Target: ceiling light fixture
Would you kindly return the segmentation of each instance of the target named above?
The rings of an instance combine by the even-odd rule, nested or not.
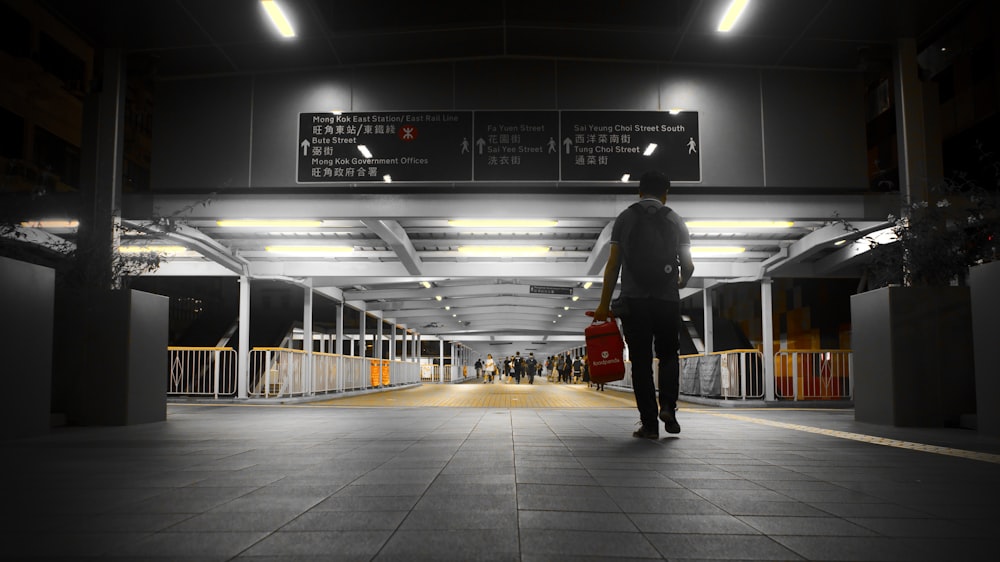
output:
[[[161,254],[169,254],[185,252],[188,249],[183,246],[153,245],[123,245],[118,248],[119,253],[124,254],[156,253]]]
[[[481,228],[528,228],[553,227],[557,225],[559,221],[548,219],[453,219],[448,221],[449,226],[458,227]]]
[[[676,108],[671,108],[673,109],[669,109],[668,112],[671,115],[676,115],[683,111],[682,109]]]
[[[353,247],[349,246],[292,246],[278,245],[276,246],[266,246],[265,251],[271,253],[302,256],[311,255],[323,255],[353,253]]]
[[[593,282],[592,281],[588,281],[583,284],[583,288],[585,289],[589,289],[593,284]]]
[[[20,223],[20,226],[27,228],[77,228],[79,225],[79,221],[73,220],[39,220],[37,221],[25,221]]]
[[[548,246],[458,246],[458,253],[471,256],[490,257],[516,257],[539,256],[546,254],[551,250]]]
[[[627,174],[623,174],[620,181],[624,183],[629,181],[630,177],[630,174],[626,173]]]
[[[840,246],[846,244],[847,240],[846,239],[842,239],[837,241],[833,244],[836,246]]]
[[[732,0],[732,1],[724,14],[718,26],[717,31],[722,32],[727,32],[731,31],[749,3],[749,0]]]
[[[443,298],[443,296],[439,295],[437,295],[434,297],[436,301],[441,301]]]
[[[743,247],[727,246],[693,246],[691,249],[691,254],[699,256],[712,256],[735,255],[743,253],[747,250]]]
[[[364,157],[369,159],[373,156],[369,149],[368,149],[366,145],[357,145],[358,150]]]
[[[580,297],[575,295],[570,299],[575,302],[579,300]]]
[[[689,228],[755,228],[774,229],[789,228],[793,227],[795,223],[791,221],[746,220],[696,220],[694,221],[687,221],[686,224]]]
[[[386,183],[391,183],[392,181],[391,175],[387,174],[386,173],[383,177],[383,181]]]
[[[658,145],[655,143],[649,143],[643,153],[644,156],[649,156],[654,152]]]
[[[318,227],[323,225],[323,220],[307,219],[227,219],[215,221],[217,226],[227,228],[297,228]]]
[[[432,287],[432,284],[428,281],[424,280],[426,281],[421,281],[420,283],[423,287],[428,289]]]
[[[295,37],[295,32],[290,22],[287,18],[278,4],[273,0],[261,0],[261,4],[265,11],[272,21],[281,35],[287,38]]]

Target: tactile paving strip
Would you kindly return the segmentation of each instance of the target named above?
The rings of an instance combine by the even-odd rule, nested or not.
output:
[[[993,463],[1000,464],[1000,455],[924,444],[861,434],[788,423],[733,414],[723,413],[700,408],[687,411],[706,414],[735,420],[769,426],[830,436],[873,444],[929,453],[951,456]]]

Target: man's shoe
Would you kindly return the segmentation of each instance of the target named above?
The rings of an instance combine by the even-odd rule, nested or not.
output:
[[[660,420],[664,422],[665,429],[667,433],[674,434],[680,433],[681,429],[679,423],[677,422],[674,410],[672,409],[664,409],[660,411],[659,416]]]
[[[637,438],[655,439],[659,439],[659,433],[657,428],[648,428],[642,425],[640,428],[634,431],[632,435]]]

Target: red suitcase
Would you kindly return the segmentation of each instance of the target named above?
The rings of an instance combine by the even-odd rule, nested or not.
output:
[[[625,365],[623,357],[624,343],[616,321],[610,316],[606,322],[595,322],[585,329],[585,335],[591,382],[602,383],[624,379]]]

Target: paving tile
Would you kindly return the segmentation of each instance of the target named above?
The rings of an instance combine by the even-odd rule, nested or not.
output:
[[[557,555],[569,558],[580,556],[594,556],[607,558],[632,557],[659,558],[657,551],[642,534],[631,532],[586,531],[576,530],[569,531],[548,529],[543,530],[521,529],[521,551],[526,555]]]
[[[620,532],[635,532],[639,530],[629,517],[622,513],[557,511],[542,511],[520,510],[518,514],[518,524],[522,530],[547,530],[545,529]]]
[[[519,556],[518,534],[513,530],[469,530],[461,532],[432,530],[404,531],[400,530],[393,534],[374,560],[430,560],[434,559],[457,560],[517,560]]]
[[[791,535],[854,537],[876,535],[871,529],[834,517],[792,517],[770,516],[740,516],[740,520],[767,535]]]
[[[713,560],[764,560],[771,561],[802,560],[800,556],[790,549],[768,537],[743,535],[712,535],[709,540],[702,534],[645,534],[646,538],[652,543],[661,555],[671,560],[684,559]]]
[[[278,531],[265,537],[248,549],[244,556],[325,556],[329,559],[372,558],[386,542],[392,531],[321,531],[317,532],[295,531]]]
[[[758,535],[762,533],[739,518],[730,515],[668,514],[630,514],[629,517],[640,531],[647,533],[667,533],[715,535],[719,534],[734,535]]]

